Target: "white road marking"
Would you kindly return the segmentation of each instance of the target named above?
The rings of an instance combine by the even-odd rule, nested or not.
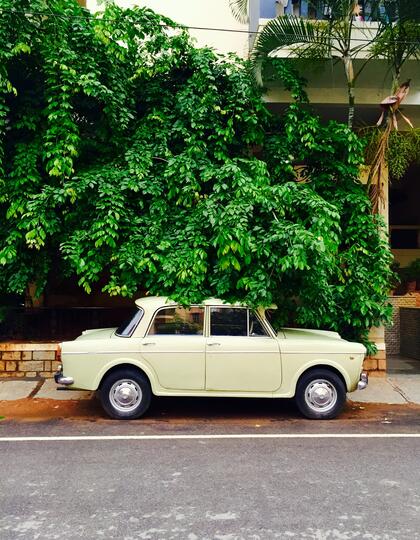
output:
[[[187,434],[159,435],[134,435],[86,436],[82,435],[70,436],[33,436],[11,437],[0,437],[0,442],[48,442],[61,441],[65,442],[78,441],[108,441],[131,440],[135,441],[150,440],[193,440],[212,439],[216,440],[227,439],[332,439],[336,438],[359,439],[363,439],[410,438],[420,438],[420,433],[299,433],[295,434],[287,433],[259,434],[252,434],[199,434],[191,435]]]

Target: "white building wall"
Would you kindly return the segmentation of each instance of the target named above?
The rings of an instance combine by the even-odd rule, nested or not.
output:
[[[166,16],[179,23],[189,27],[212,28],[216,30],[207,30],[191,29],[190,33],[196,40],[198,46],[209,46],[223,53],[234,52],[243,57],[248,57],[248,25],[239,23],[232,15],[229,5],[229,0],[116,0],[117,5],[124,7],[141,6],[151,8],[156,12]],[[98,0],[87,0],[87,8],[94,12],[102,9]],[[223,28],[242,32],[229,32],[218,30]]]

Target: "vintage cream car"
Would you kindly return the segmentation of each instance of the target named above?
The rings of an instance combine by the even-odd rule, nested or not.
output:
[[[220,300],[210,299],[201,304],[185,308],[163,297],[145,297],[136,301],[136,309],[131,319],[117,328],[86,330],[76,340],[61,343],[62,364],[55,376],[56,383],[72,388],[99,391],[102,406],[109,416],[119,419],[133,419],[142,416],[148,409],[152,396],[187,396],[295,398],[299,411],[308,418],[331,419],[339,414],[346,400],[346,393],[367,387],[367,374],[362,372],[362,365],[366,350],[362,344],[345,341],[336,332],[298,329],[283,329],[276,334],[268,321],[263,309],[253,310],[241,305],[226,304]]]

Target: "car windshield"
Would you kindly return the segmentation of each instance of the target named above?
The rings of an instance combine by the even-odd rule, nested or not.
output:
[[[136,329],[144,314],[143,308],[136,308],[130,317],[126,320],[119,326],[115,332],[116,335],[120,337],[130,337],[133,333],[135,329]]]

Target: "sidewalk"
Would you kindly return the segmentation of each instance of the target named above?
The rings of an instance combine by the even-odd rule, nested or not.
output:
[[[397,374],[384,377],[370,377],[368,386],[365,390],[353,392],[347,396],[349,400],[355,402],[371,403],[394,404],[404,404],[409,403],[420,404],[420,374],[412,375],[404,375]],[[0,401],[11,401],[29,398],[58,400],[61,401],[84,400],[89,399],[93,396],[93,392],[79,391],[57,391],[57,386],[52,378],[45,380],[4,380],[0,381]]]
[[[63,390],[57,391],[57,385],[53,379],[46,379],[44,380],[4,380],[0,381],[0,401],[11,401],[28,398],[60,400],[58,401],[69,400],[76,400],[78,401],[91,398],[94,392]]]

